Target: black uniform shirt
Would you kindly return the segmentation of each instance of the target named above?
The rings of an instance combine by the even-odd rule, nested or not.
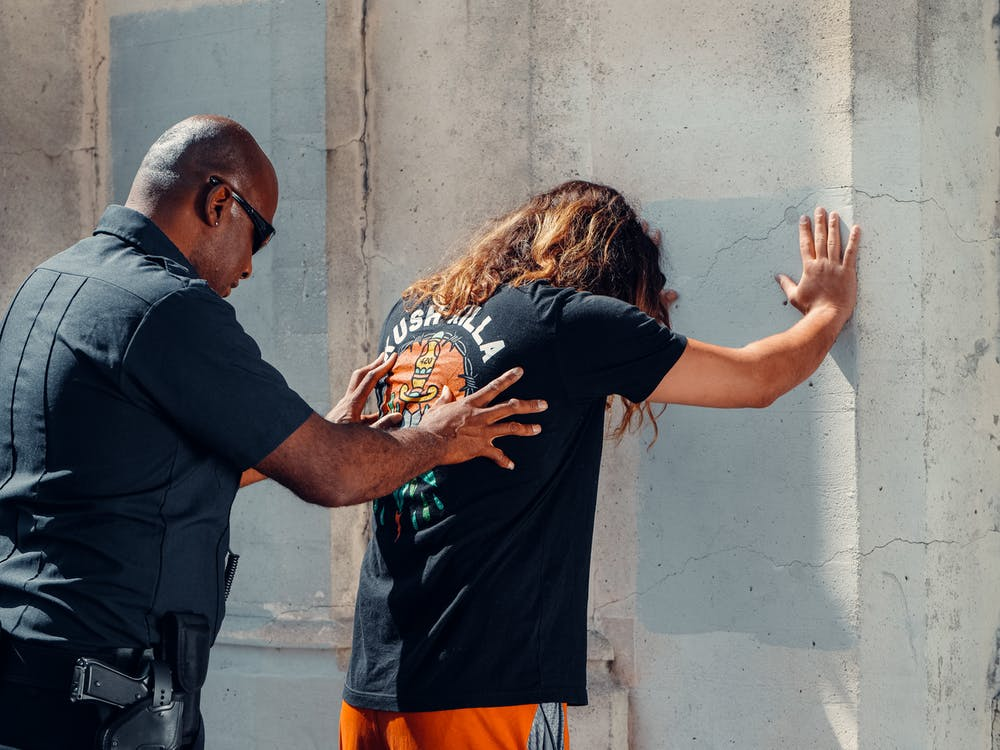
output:
[[[17,637],[89,648],[148,646],[158,640],[156,624],[164,612],[185,611],[206,614],[216,633],[223,617],[222,572],[228,545],[229,514],[242,470],[259,462],[305,421],[313,411],[261,357],[258,346],[237,322],[233,308],[208,287],[164,233],[142,214],[120,206],[109,206],[94,234],[37,267],[19,289],[0,327],[0,627]]]

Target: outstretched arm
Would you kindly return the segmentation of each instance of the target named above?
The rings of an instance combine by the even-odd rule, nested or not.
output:
[[[842,249],[838,215],[817,207],[815,214],[815,231],[807,216],[801,217],[799,227],[802,274],[798,283],[782,273],[777,279],[789,302],[803,313],[803,318],[785,331],[738,348],[723,347],[689,339],[685,351],[649,397],[654,402],[716,407],[764,407],[805,380],[819,366],[854,309],[857,286],[856,264],[860,232],[856,225],[852,227],[846,248]]]
[[[502,420],[516,414],[537,413],[547,408],[544,402],[513,399],[491,406],[499,394],[519,379],[523,372],[518,368],[509,371],[470,396],[454,401],[443,395],[437,406],[428,412],[417,427],[385,431],[360,423],[332,423],[315,414],[258,464],[257,469],[290,489],[305,501],[332,507],[362,503],[391,492],[407,480],[435,466],[463,462],[476,457],[486,457],[506,468],[513,468],[513,462],[492,442],[500,436],[532,436],[540,431],[539,425]]]

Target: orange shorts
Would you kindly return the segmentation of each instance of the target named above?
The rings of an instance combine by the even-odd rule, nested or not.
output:
[[[569,750],[569,738],[565,704],[551,703],[422,712],[397,712],[355,708],[344,702],[341,707],[340,722],[340,750]]]

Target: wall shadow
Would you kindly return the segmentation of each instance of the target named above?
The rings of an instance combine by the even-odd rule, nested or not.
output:
[[[856,339],[850,322],[831,355],[811,379],[766,410],[709,410],[671,406],[663,416],[661,438],[640,462],[638,526],[639,542],[638,609],[643,625],[652,632],[679,634],[723,632],[745,633],[764,643],[792,648],[849,649],[857,643],[857,524],[854,447],[854,392],[856,381]],[[645,215],[663,230],[669,282],[682,294],[674,314],[674,328],[688,336],[735,347],[786,328],[798,319],[772,277],[779,270],[797,279],[801,272],[797,236],[797,218],[819,203],[850,217],[849,194],[840,190],[805,190],[795,195],[710,202],[672,201],[646,205]]]

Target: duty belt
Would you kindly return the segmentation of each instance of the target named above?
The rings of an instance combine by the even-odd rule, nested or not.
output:
[[[37,644],[0,636],[0,680],[45,688],[66,696],[65,689],[70,688],[69,699],[74,702],[89,701],[98,703],[102,712],[107,711],[95,739],[95,746],[104,750],[137,750],[156,747],[165,750],[177,750],[187,742],[203,748],[199,703],[200,690],[206,676],[212,633],[206,616],[192,613],[167,613],[160,621],[161,642],[156,650],[116,649],[80,654],[62,648]]]
[[[21,640],[0,633],[0,679],[39,688],[64,692],[73,680],[81,654],[58,646]],[[141,673],[145,668],[145,664],[152,659],[152,650],[137,648],[124,648],[86,652],[85,658],[103,663],[115,671]]]

